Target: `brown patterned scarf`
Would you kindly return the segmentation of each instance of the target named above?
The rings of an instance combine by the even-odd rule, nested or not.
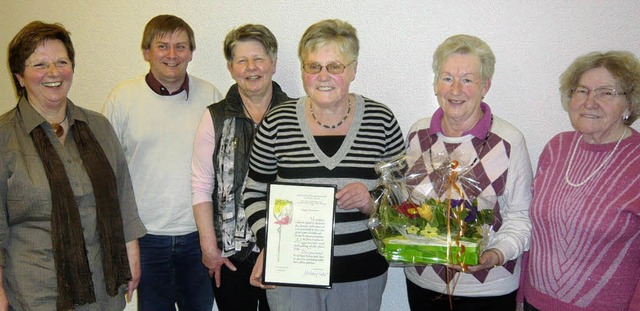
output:
[[[69,180],[62,162],[42,127],[38,126],[31,131],[31,136],[44,167],[51,191],[52,203],[51,231],[54,259],[56,268],[58,297],[56,302],[58,310],[69,310],[76,306],[95,302],[96,300],[91,277],[92,273],[89,267],[80,216]],[[119,285],[127,283],[131,278],[126,250],[115,175],[103,150],[87,124],[83,121],[75,120],[72,133],[86,171],[91,181],[96,202],[97,216],[97,227],[99,234],[105,280],[108,294],[114,297],[118,292]]]

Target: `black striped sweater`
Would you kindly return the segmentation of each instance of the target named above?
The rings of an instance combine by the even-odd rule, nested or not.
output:
[[[258,246],[262,249],[265,243],[266,192],[268,182],[286,182],[312,184],[335,184],[339,189],[352,182],[363,182],[371,191],[377,184],[378,176],[374,168],[376,163],[393,159],[404,153],[403,135],[397,121],[389,108],[384,105],[356,94],[355,115],[349,130],[337,152],[331,158],[321,150],[311,132],[305,116],[305,105],[306,97],[285,103],[271,111],[265,118],[256,134],[250,158],[250,165],[244,197],[245,210],[248,223],[256,235]],[[371,234],[367,227],[369,215],[364,214],[357,210],[344,210],[337,206],[335,215],[334,252],[332,267],[332,282],[348,282],[368,279],[385,273],[389,264],[378,254]]]

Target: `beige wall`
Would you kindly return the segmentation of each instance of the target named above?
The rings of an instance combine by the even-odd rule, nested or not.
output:
[[[143,60],[139,46],[143,27],[150,18],[159,14],[175,14],[185,19],[196,32],[197,49],[188,72],[213,82],[224,94],[233,81],[226,70],[221,47],[224,36],[231,28],[248,22],[261,23],[269,27],[279,39],[280,47],[277,73],[274,77],[292,97],[303,95],[296,51],[298,40],[308,25],[323,18],[339,18],[347,20],[358,29],[361,45],[357,77],[352,86],[353,91],[385,103],[395,112],[405,133],[416,119],[430,115],[438,106],[432,89],[431,56],[437,45],[452,34],[465,33],[479,36],[491,45],[497,58],[496,70],[491,88],[486,99],[495,113],[516,125],[525,135],[534,166],[545,143],[556,133],[571,129],[567,116],[560,106],[558,92],[558,76],[576,56],[595,50],[626,49],[640,56],[640,38],[637,24],[640,7],[639,1],[438,1],[410,0],[382,1],[364,0],[300,1],[296,0],[140,1],[123,0],[101,1],[26,1],[0,0],[0,72],[0,114],[17,104],[6,62],[6,48],[10,40],[22,26],[35,19],[63,24],[70,30],[77,52],[75,77],[70,97],[76,104],[98,111],[108,92],[116,82],[146,72],[149,68]],[[407,310],[402,271],[396,268],[391,271],[384,299],[383,310]]]

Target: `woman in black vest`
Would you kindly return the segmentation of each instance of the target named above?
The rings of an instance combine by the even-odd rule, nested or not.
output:
[[[224,52],[227,62],[227,68],[236,83],[229,90],[224,100],[211,105],[203,115],[195,137],[192,165],[192,186],[194,214],[198,229],[203,256],[202,260],[214,280],[214,296],[219,310],[269,310],[264,290],[251,286],[248,280],[258,254],[255,247],[255,238],[247,225],[242,199],[242,193],[248,169],[248,160],[255,130],[269,110],[281,103],[290,99],[272,79],[276,69],[277,53],[277,40],[269,29],[261,25],[246,24],[229,32],[224,40]]]

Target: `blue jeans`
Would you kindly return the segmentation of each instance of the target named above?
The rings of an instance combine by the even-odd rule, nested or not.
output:
[[[213,298],[211,280],[205,267],[201,261],[201,252],[198,233],[194,232],[189,234],[180,236],[164,236],[148,234],[139,239],[141,268],[142,272],[141,279],[138,289],[138,311],[154,311],[175,310],[176,302],[180,311],[193,310],[211,311],[213,306]]]

